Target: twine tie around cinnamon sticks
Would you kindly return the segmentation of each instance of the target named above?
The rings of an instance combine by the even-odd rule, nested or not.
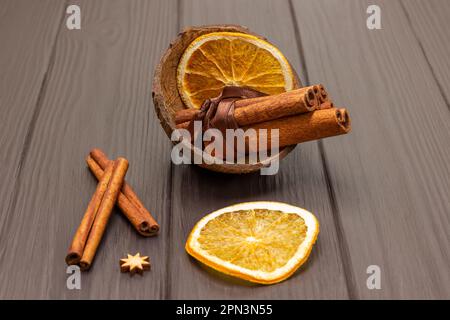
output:
[[[205,131],[210,128],[214,128],[219,129],[224,134],[226,129],[234,129],[239,128],[235,118],[235,101],[246,98],[253,98],[265,96],[265,94],[252,89],[233,86],[224,87],[224,89],[218,97],[205,100],[200,109],[189,122],[188,129],[191,133],[191,136],[194,137],[194,121],[202,121],[203,131]]]

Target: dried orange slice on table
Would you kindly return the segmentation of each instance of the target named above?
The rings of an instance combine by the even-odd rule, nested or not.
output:
[[[189,108],[199,108],[205,99],[218,96],[225,86],[242,86],[249,87],[267,94],[277,94],[294,89],[295,76],[286,58],[276,47],[264,40],[252,35],[234,32],[215,32],[203,35],[197,38],[188,46],[180,60],[177,72],[177,84],[180,95],[185,105]]]
[[[307,259],[317,238],[319,231],[319,223],[313,214],[303,209],[287,204],[275,202],[251,202],[239,204],[221,209],[206,216],[197,223],[189,235],[186,245],[186,251],[192,256],[208,266],[226,274],[256,283],[267,284],[277,283],[291,276]]]

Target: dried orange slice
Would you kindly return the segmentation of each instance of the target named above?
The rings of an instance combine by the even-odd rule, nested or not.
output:
[[[256,283],[267,284],[276,283],[286,279],[296,271],[307,259],[317,238],[319,231],[319,223],[313,214],[303,209],[283,203],[271,202],[251,202],[239,204],[221,209],[206,216],[198,222],[189,235],[185,248],[189,254],[208,266],[224,273]]]
[[[230,32],[215,32],[203,35],[197,38],[188,46],[180,60],[177,72],[177,82],[180,95],[186,106],[190,108],[199,108],[205,99],[218,96],[222,90],[224,86],[246,86],[268,94],[278,94],[293,89],[294,83],[294,75],[286,58],[275,46],[255,36],[242,33]]]

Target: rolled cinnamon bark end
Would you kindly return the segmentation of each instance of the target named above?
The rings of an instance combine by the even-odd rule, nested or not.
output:
[[[133,190],[130,185],[125,182],[122,189],[122,192],[126,198],[130,201],[133,206],[135,206],[137,210],[130,211],[125,209],[124,212],[138,213],[135,215],[126,215],[132,223],[137,226],[137,231],[142,235],[147,236],[151,236],[156,235],[159,231],[159,225],[149,212],[145,207],[139,198]]]
[[[148,237],[156,235],[159,231],[159,225],[151,223],[152,222],[146,221],[142,221],[138,224],[137,231],[143,236],[144,236]]]
[[[105,193],[99,207],[86,244],[83,254],[79,263],[81,270],[85,271],[89,269],[95,256],[98,247],[100,243],[111,215],[112,210],[119,194],[128,168],[128,161],[123,158],[119,158],[114,162],[114,166],[110,180]]]
[[[327,92],[322,84],[319,84],[318,86],[318,90],[319,94],[318,95],[320,104],[322,104],[330,99],[329,98],[328,92]]]
[[[82,253],[77,252],[70,250],[69,249],[69,253],[66,256],[65,260],[68,266],[69,265],[77,265],[81,259]]]
[[[337,121],[338,123],[344,131],[345,134],[351,130],[351,122],[350,117],[346,109],[344,108],[339,108],[341,109],[337,109],[336,114]]]
[[[318,99],[316,95],[313,90],[314,89],[308,89],[305,96],[306,102],[309,108],[308,111],[312,111],[314,110],[318,107],[319,103]]]
[[[246,149],[250,152],[272,148],[271,134],[271,130],[278,129],[279,135],[279,148],[304,142],[345,134],[349,132],[351,128],[351,123],[349,115],[346,109],[341,109],[329,108],[331,109],[317,110],[312,112],[257,124],[244,128],[244,130],[249,129],[255,129],[256,133],[255,140],[249,139]],[[262,132],[266,132],[268,144],[263,145],[258,145],[259,141],[259,136]],[[265,129],[268,131],[259,131]]]
[[[304,87],[296,90],[299,91],[304,90],[302,91],[308,90],[312,90],[314,95],[317,102],[317,108],[319,107],[321,102],[320,101],[320,89],[319,85],[311,85],[313,86]]]
[[[117,201],[119,207],[124,214],[133,226],[141,235],[146,236],[153,236],[157,234],[159,230],[159,226],[149,214],[143,214],[133,201],[126,196],[123,191],[123,188],[122,191],[119,195]]]
[[[159,231],[159,225],[140,200],[129,184],[125,181],[117,200],[118,206],[126,217],[137,231],[142,235],[147,237],[156,235]],[[102,167],[110,161],[104,153],[99,149],[93,149],[86,160],[89,167],[98,180],[100,179],[103,173],[103,169]]]
[[[113,166],[109,164],[106,170],[99,180],[96,190],[89,203],[82,220],[76,232],[70,247],[67,255],[65,259],[68,265],[73,265],[78,264],[83,254],[87,240],[88,240],[89,233],[93,224],[99,207],[108,185],[111,178]]]
[[[320,89],[318,85],[313,85],[315,86],[312,86],[314,93],[318,98],[320,95]]]

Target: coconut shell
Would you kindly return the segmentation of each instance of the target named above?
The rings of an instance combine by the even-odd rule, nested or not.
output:
[[[174,118],[177,111],[186,108],[180,97],[177,87],[177,70],[178,64],[185,50],[193,40],[202,35],[214,32],[239,32],[253,35],[266,41],[267,39],[249,31],[247,28],[236,25],[212,25],[208,26],[190,27],[180,33],[170,44],[155,70],[152,93],[155,110],[161,125],[169,138],[176,128]],[[257,171],[271,162],[276,159],[280,160],[293,150],[295,146],[290,146],[280,149],[279,153],[265,160],[265,161],[252,164],[236,164],[232,163],[216,164],[198,164],[201,167],[218,172],[236,174],[247,173]],[[294,88],[298,88],[302,87],[299,79],[291,65],[291,67],[295,75],[294,84]],[[203,152],[193,147],[192,146],[193,152]]]

